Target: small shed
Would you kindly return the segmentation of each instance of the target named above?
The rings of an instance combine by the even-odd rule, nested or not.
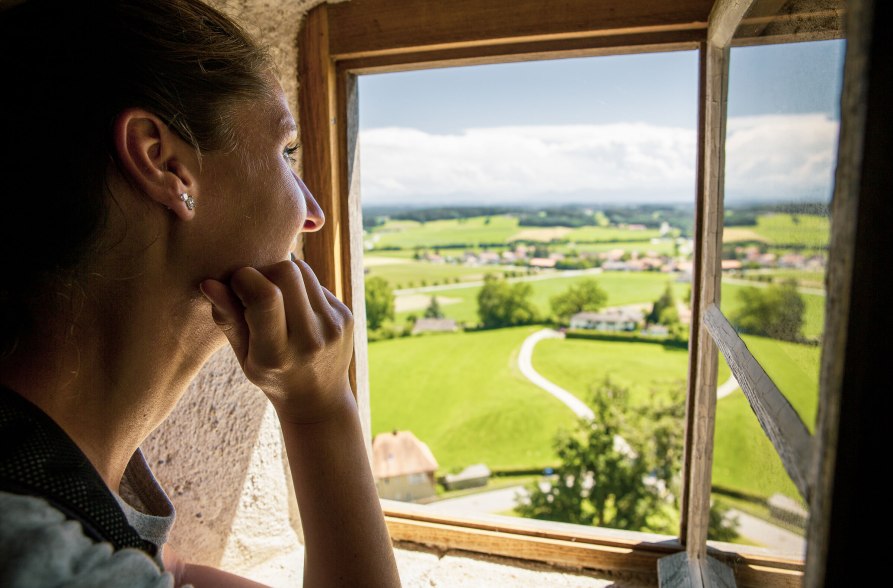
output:
[[[491,472],[485,464],[474,464],[467,467],[458,474],[448,474],[442,477],[441,481],[445,488],[449,490],[468,488],[485,486],[491,474]]]
[[[394,431],[390,433],[383,433],[375,436],[372,443],[372,469],[378,493],[381,498],[410,502],[432,497],[436,495],[435,476],[438,464],[429,447],[409,431]]]
[[[442,318],[420,318],[415,321],[412,332],[414,334],[429,332],[456,332],[458,329],[458,325],[454,319]]]

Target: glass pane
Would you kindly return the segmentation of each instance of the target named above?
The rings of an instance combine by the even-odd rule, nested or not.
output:
[[[814,431],[818,405],[818,381],[824,323],[825,279],[830,231],[829,213],[836,158],[844,41],[834,39],[839,15],[829,3],[757,2],[738,31],[731,50],[727,123],[721,308],[754,355],[803,420],[810,432]],[[786,473],[778,456],[733,378],[720,387],[717,409],[713,487],[715,502],[739,518],[742,528],[752,528],[746,542],[802,557],[805,547],[806,505]],[[712,528],[711,538],[723,539],[720,525]]]
[[[362,180],[366,245],[365,257],[373,432],[381,496],[427,503],[432,510],[519,516],[670,534],[679,533],[678,495],[683,433],[696,159],[697,55],[692,51],[462,68],[362,77],[360,81]],[[409,477],[420,463],[429,477]],[[593,425],[578,426],[579,417],[596,417]],[[409,488],[413,479],[425,487]]]

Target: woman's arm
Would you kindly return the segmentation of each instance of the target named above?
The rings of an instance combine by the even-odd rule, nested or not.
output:
[[[275,407],[281,423],[305,535],[305,586],[400,586],[391,544],[369,466],[356,403],[348,383],[347,372],[353,350],[353,318],[346,306],[321,286],[307,263],[287,261],[262,269],[242,268],[233,274],[229,287],[215,280],[205,280],[201,288],[212,303],[214,320],[225,333],[249,379],[264,391]]]

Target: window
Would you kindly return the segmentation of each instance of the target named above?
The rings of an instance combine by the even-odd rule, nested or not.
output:
[[[561,8],[544,15],[541,2],[528,0],[512,3],[511,18],[493,12],[490,2],[463,2],[463,9],[433,0],[391,3],[380,0],[354,0],[349,3],[316,8],[308,17],[300,39],[301,127],[319,149],[305,152],[304,177],[329,215],[330,229],[307,239],[304,252],[324,282],[362,317],[362,270],[356,252],[362,251],[356,137],[356,75],[370,72],[577,55],[628,53],[660,49],[699,48],[701,59],[701,127],[694,302],[695,311],[690,353],[683,518],[679,544],[659,544],[642,537],[609,535],[552,525],[514,524],[426,515],[409,507],[385,504],[391,530],[396,538],[500,554],[605,570],[633,570],[653,573],[655,560],[684,549],[684,558],[704,563],[708,552],[706,528],[709,509],[717,369],[716,349],[707,328],[722,327],[721,313],[715,306],[721,285],[722,165],[729,44],[751,2],[686,0],[664,10],[649,2],[610,2],[596,11],[585,0],[563,2]],[[785,6],[786,14],[775,19],[757,4],[744,22],[762,35],[787,40],[830,38],[839,35],[841,10],[836,2],[768,3]],[[743,585],[799,575],[804,565],[796,559],[767,558],[747,552],[729,556],[710,550],[711,555],[737,561],[736,579]],[[362,409],[369,411],[363,324],[359,324],[353,381]]]

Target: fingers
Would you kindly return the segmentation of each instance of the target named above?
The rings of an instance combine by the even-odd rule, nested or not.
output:
[[[309,325],[316,321],[315,309],[310,300],[301,271],[292,261],[286,261],[262,268],[258,270],[281,290],[284,300],[284,307],[288,332],[290,336],[303,325]]]
[[[209,279],[202,282],[199,287],[201,291],[212,304],[212,318],[227,338],[234,351],[239,362],[243,364],[248,351],[249,329],[244,317],[242,304],[232,291],[224,284],[216,280]]]
[[[249,352],[253,361],[260,365],[278,366],[286,353],[288,336],[283,294],[280,289],[257,270],[249,267],[238,269],[233,275],[230,284],[233,291],[239,298],[244,308],[244,316],[249,332]]]

